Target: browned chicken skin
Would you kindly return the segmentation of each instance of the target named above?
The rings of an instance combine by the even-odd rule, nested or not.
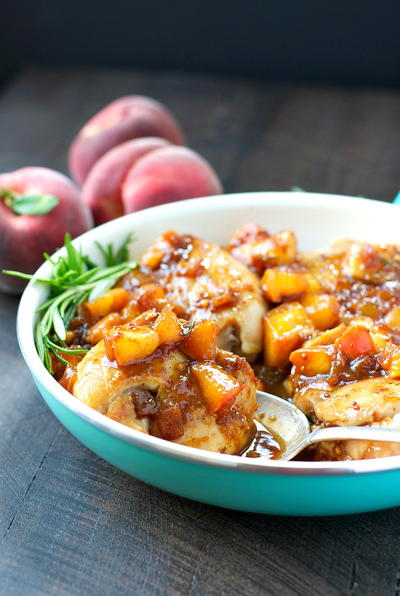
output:
[[[100,341],[79,363],[73,392],[76,397],[91,407],[113,419],[137,430],[190,446],[230,454],[238,453],[248,444],[254,431],[252,420],[256,405],[255,392],[255,377],[250,367],[244,359],[220,350],[216,352],[215,365],[233,377],[241,386],[232,404],[214,413],[210,412],[199,385],[191,371],[192,361],[174,344],[161,346],[150,357],[127,366],[119,367],[107,358],[104,341]]]
[[[267,268],[290,263],[297,257],[297,244],[295,234],[290,230],[284,230],[271,236],[267,231],[257,224],[253,223],[248,223],[236,230],[231,239],[227,249],[232,255],[236,259],[241,262],[254,272],[261,276]]]
[[[175,307],[180,315],[191,322],[212,318],[217,324],[220,331],[218,344],[221,348],[231,350],[252,359],[261,352],[263,344],[262,329],[262,319],[267,307],[261,293],[259,278],[243,265],[222,249],[213,243],[188,235],[178,235],[174,232],[168,232],[156,240],[141,258],[139,271],[133,271],[123,283],[134,286],[145,276],[149,280],[160,285],[166,292],[166,300]]]
[[[312,400],[311,418],[318,421],[318,425],[347,426],[366,425],[400,429],[400,381],[378,377],[358,381],[341,386],[328,392],[320,392],[314,395],[306,394],[297,400],[298,405],[308,403],[308,409]],[[377,442],[362,440],[327,441],[316,445],[313,449],[313,454],[316,459],[332,459],[336,460],[353,459],[364,459],[400,455],[400,444],[392,442]]]

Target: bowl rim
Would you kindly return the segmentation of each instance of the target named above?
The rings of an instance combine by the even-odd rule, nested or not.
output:
[[[38,269],[22,294],[17,315],[17,335],[20,349],[34,380],[62,405],[72,413],[102,431],[136,447],[188,463],[263,475],[306,476],[328,476],[366,474],[400,470],[400,455],[366,460],[331,462],[283,462],[279,460],[259,460],[218,453],[178,444],[143,433],[108,418],[77,399],[59,384],[44,367],[36,351],[32,330],[36,316],[36,309],[39,304],[38,296],[41,292],[36,278],[48,276],[50,264],[45,262]],[[298,205],[301,200],[304,206],[313,208],[318,207],[335,210],[339,207],[353,213],[358,208],[373,210],[388,210],[393,214],[399,207],[388,203],[364,198],[330,194],[286,191],[280,192],[259,191],[255,192],[234,193],[179,201],[179,207],[194,215],[200,211],[218,209],[233,209],[243,205],[243,198],[251,202],[253,206],[275,206],[285,201],[285,207]],[[152,217],[175,210],[177,203],[170,203],[126,215],[94,228],[74,239],[72,244],[79,245],[92,244],[106,227],[110,233],[118,231],[121,221],[132,221],[132,229],[137,218],[151,222]],[[63,249],[54,254],[62,253]]]

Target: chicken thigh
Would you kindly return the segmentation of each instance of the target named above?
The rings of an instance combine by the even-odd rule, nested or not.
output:
[[[132,288],[144,279],[160,285],[165,290],[167,302],[173,305],[179,315],[191,322],[211,319],[217,323],[219,330],[218,346],[233,351],[251,360],[262,351],[263,345],[262,319],[266,311],[266,305],[261,292],[259,278],[245,266],[215,244],[189,235],[179,235],[174,232],[168,232],[158,238],[142,256],[139,270],[131,273],[123,282],[125,287]]]
[[[239,356],[217,349],[212,360],[195,361],[187,354],[194,347],[185,343],[185,336],[182,340],[159,345],[148,357],[122,365],[109,357],[106,341],[102,340],[92,347],[78,365],[72,394],[86,404],[109,417],[136,430],[186,445],[213,451],[232,454],[240,452],[250,441],[254,432],[253,416],[256,406],[256,378],[249,364]],[[129,333],[132,328],[125,327],[118,330],[119,334]],[[135,328],[143,334],[144,328]]]
[[[352,426],[367,425],[400,429],[400,381],[377,377],[346,384],[329,391],[322,391],[315,389],[309,389],[295,397],[294,401],[303,411],[307,411],[310,417],[320,425],[339,426]],[[318,444],[311,450],[316,460],[326,460],[365,459],[395,455],[400,455],[400,444],[392,442],[377,442],[361,440],[326,441]]]

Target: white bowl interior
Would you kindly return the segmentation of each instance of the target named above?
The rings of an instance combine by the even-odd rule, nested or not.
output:
[[[180,233],[190,233],[222,244],[226,243],[234,230],[241,225],[250,221],[258,223],[272,233],[284,229],[293,229],[298,237],[300,250],[310,250],[327,246],[332,240],[342,237],[349,237],[378,242],[398,242],[400,207],[366,199],[309,193],[287,192],[261,193],[245,193],[185,201],[141,211],[110,222],[88,232],[73,242],[94,260],[99,260],[99,252],[94,242],[121,244],[129,232],[133,232],[136,238],[133,250],[139,256],[155,237],[169,229],[173,229]],[[45,287],[35,282],[30,282],[22,297],[18,317],[18,332],[21,350],[33,374],[41,379],[51,393],[81,416],[126,440],[157,446],[177,457],[185,457],[194,452],[209,463],[235,462],[240,458],[196,450],[144,435],[106,418],[70,396],[45,370],[36,352],[32,332],[36,318],[35,312],[46,296]],[[400,456],[386,458],[386,466],[381,459],[361,462],[331,462],[325,463],[281,462],[271,462],[272,467],[286,468],[299,467],[306,470],[316,468],[356,471],[373,471],[377,469],[400,467]],[[48,278],[51,265],[44,263],[37,272],[37,277]],[[257,467],[258,462],[241,460],[242,465]]]
[[[234,230],[242,224],[250,221],[257,222],[271,232],[276,232],[283,229],[293,229],[298,237],[300,250],[310,250],[326,246],[333,240],[339,237],[348,237],[367,240],[374,242],[398,242],[398,223],[400,216],[395,217],[397,208],[391,205],[365,199],[309,193],[247,193],[181,202],[139,212],[119,219],[94,229],[81,237],[79,243],[96,258],[98,251],[93,245],[93,240],[104,242],[120,242],[128,232],[133,231],[136,236],[135,248],[139,256],[157,236],[169,229],[173,229],[180,233],[191,233],[222,244],[226,243]]]

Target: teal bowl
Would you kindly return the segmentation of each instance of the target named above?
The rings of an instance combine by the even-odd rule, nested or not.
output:
[[[357,513],[400,505],[400,456],[360,461],[330,462],[287,462],[254,460],[210,452],[180,445],[137,432],[106,417],[77,400],[59,385],[45,369],[36,352],[33,335],[37,307],[46,299],[46,289],[33,279],[22,296],[18,314],[17,329],[20,348],[40,393],[54,414],[77,439],[99,456],[125,472],[150,484],[184,497],[223,507],[253,512],[286,515],[331,515]],[[256,221],[271,231],[289,228],[296,232],[301,250],[309,250],[325,246],[333,239],[346,236],[377,242],[398,242],[400,211],[398,207],[365,199],[307,193],[269,193],[265,192],[230,195],[185,201],[153,208],[120,218],[90,231],[73,242],[93,259],[99,258],[96,241],[118,245],[129,232],[135,233],[137,254],[141,253],[158,234],[172,228],[181,233],[192,233],[223,244],[235,228],[248,221]],[[36,277],[49,277],[50,264],[44,263],[38,271]]]

